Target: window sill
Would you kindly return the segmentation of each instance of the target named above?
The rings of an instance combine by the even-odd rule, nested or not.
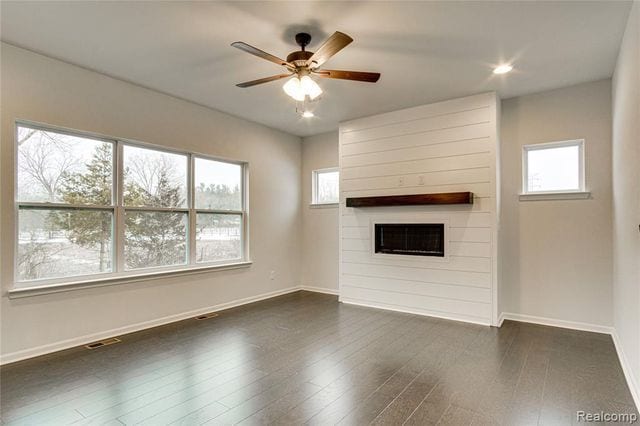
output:
[[[335,208],[339,206],[339,203],[315,203],[317,204],[312,203],[308,206],[311,208]]]
[[[159,278],[178,276],[190,275],[216,271],[244,268],[251,266],[252,261],[241,261],[239,262],[219,265],[201,266],[179,269],[148,272],[132,275],[83,280],[58,284],[53,284],[19,288],[15,288],[8,291],[8,297],[12,299],[35,296],[63,292],[75,290],[138,282]]]
[[[591,193],[587,191],[585,192],[577,191],[575,192],[569,192],[547,193],[542,193],[520,194],[518,199],[521,201],[527,201],[550,200],[564,200],[587,199],[591,197]]]

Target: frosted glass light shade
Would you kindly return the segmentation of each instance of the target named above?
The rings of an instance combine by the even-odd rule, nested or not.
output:
[[[318,84],[308,76],[304,75],[300,80],[300,84],[304,94],[309,96],[311,100],[313,100],[322,94],[322,90]]]
[[[288,95],[297,101],[303,101],[307,95],[312,101],[322,93],[322,90],[318,84],[306,75],[301,78],[293,77],[284,84],[283,89]]]
[[[297,77],[293,77],[284,84],[283,89],[285,93],[297,101],[304,101],[305,94],[301,86],[301,81]]]

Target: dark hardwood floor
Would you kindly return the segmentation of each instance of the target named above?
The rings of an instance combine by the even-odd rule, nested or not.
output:
[[[202,321],[189,320],[121,337],[123,342],[94,350],[74,349],[0,368],[2,423],[11,425],[104,424],[186,425],[209,424],[360,424],[393,425],[464,424],[557,425],[577,423],[576,411],[636,413],[610,336],[506,321],[501,329],[341,304],[333,296],[300,292],[221,312],[218,317]]]

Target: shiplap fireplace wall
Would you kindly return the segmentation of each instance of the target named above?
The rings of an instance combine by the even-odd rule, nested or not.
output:
[[[340,189],[340,301],[492,325],[498,324],[498,227],[499,207],[498,150],[499,102],[495,93],[487,93],[388,113],[341,123],[339,137]],[[373,237],[374,223],[395,223],[445,223],[445,257],[441,258],[373,253]],[[455,205],[349,208],[344,205],[346,197],[419,194],[470,191],[475,195],[473,205]]]

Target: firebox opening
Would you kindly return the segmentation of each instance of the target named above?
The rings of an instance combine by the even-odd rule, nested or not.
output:
[[[444,257],[444,224],[406,223],[391,223],[389,224],[375,224],[375,253],[403,255]]]

